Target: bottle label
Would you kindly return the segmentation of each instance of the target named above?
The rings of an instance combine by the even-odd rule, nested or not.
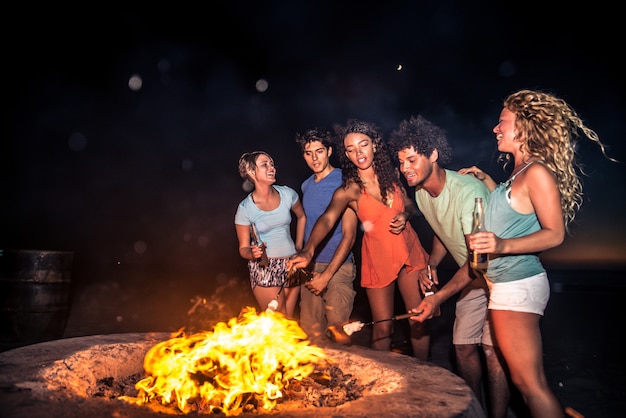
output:
[[[470,265],[473,269],[480,270],[487,270],[488,266],[488,254],[482,253],[484,254],[480,254],[470,250],[470,258],[469,256]]]

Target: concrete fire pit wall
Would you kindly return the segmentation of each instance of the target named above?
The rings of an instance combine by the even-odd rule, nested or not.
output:
[[[164,415],[146,406],[132,405],[116,399],[112,400],[93,397],[91,392],[99,379],[108,377],[119,378],[142,372],[144,355],[155,344],[169,338],[169,333],[134,333],[128,334],[98,335],[45,342],[0,353],[0,410],[5,418],[69,417],[108,418],[112,416],[135,417],[155,417]],[[330,344],[324,348],[330,358],[337,360],[342,370],[357,377],[360,384],[373,383],[360,399],[336,407],[302,408],[295,410],[278,410],[243,416],[263,415],[333,417],[364,417],[385,416],[485,418],[484,414],[472,392],[462,379],[445,369],[411,357],[395,353],[374,351],[360,346],[347,346]]]

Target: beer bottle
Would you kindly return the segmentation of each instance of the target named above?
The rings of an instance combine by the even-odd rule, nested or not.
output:
[[[250,226],[250,231],[253,245],[262,247],[262,252],[261,256],[259,260],[259,266],[264,268],[269,266],[269,262],[268,257],[266,252],[265,245],[261,240],[255,225],[253,222]]]
[[[474,233],[486,231],[484,219],[484,206],[482,198],[478,197],[475,200],[473,216],[473,225],[471,233],[474,234]],[[486,272],[488,265],[488,253],[479,254],[470,249],[469,252],[469,258],[470,268],[484,272]]]

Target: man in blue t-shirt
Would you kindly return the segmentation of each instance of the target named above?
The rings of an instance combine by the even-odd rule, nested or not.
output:
[[[349,321],[356,293],[353,282],[356,276],[356,269],[352,249],[356,238],[358,222],[356,214],[351,209],[347,209],[342,217],[321,244],[317,247],[311,268],[313,275],[310,281],[302,283],[300,307],[300,325],[312,341],[325,338],[328,326],[335,324],[341,324]],[[330,132],[315,128],[296,135],[296,142],[300,145],[304,159],[314,173],[302,183],[303,204],[307,219],[305,229],[305,243],[308,239],[316,221],[326,209],[335,191],[342,183],[341,169],[331,166],[330,159],[333,151]]]

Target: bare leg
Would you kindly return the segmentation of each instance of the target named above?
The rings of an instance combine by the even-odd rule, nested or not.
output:
[[[255,286],[253,290],[253,294],[259,306],[260,311],[265,311],[268,307],[268,305],[271,301],[277,298],[279,304],[279,305],[276,311],[282,313],[286,316],[285,299],[285,291],[279,293],[281,293],[278,298],[277,297],[280,287],[276,286],[272,287],[267,287]]]
[[[484,404],[482,392],[482,365],[480,356],[479,347],[477,344],[455,344],[455,350],[457,367],[460,375],[472,390],[483,407],[484,410],[487,411],[486,405]]]
[[[491,418],[505,418],[507,415],[507,410],[511,395],[507,375],[504,366],[504,360],[501,353],[497,349],[492,346],[483,344],[482,346],[485,357],[487,372],[489,397],[488,401],[489,407],[488,411]]]
[[[295,309],[297,305],[300,292],[300,286],[295,286],[297,287],[286,288],[282,291],[285,294],[286,314],[287,317],[293,319],[295,313]]]
[[[539,323],[540,316],[536,314],[499,310],[490,310],[491,318],[498,345],[505,359],[510,372],[512,381],[520,391],[534,418],[557,418],[566,416],[562,406],[548,385],[544,370],[542,352],[542,344]]]
[[[401,271],[397,280],[400,293],[406,307],[414,307],[418,306],[422,299],[418,283],[418,271],[408,273],[405,267]],[[410,329],[410,334],[413,356],[428,361],[430,352],[430,337],[427,322],[409,321]]]
[[[386,319],[393,317],[394,309],[395,282],[383,288],[367,288],[366,292],[372,314],[372,319],[375,321]],[[391,347],[391,339],[393,331],[393,321],[387,321],[373,325],[372,336],[372,340],[371,349],[382,351],[389,351]]]

